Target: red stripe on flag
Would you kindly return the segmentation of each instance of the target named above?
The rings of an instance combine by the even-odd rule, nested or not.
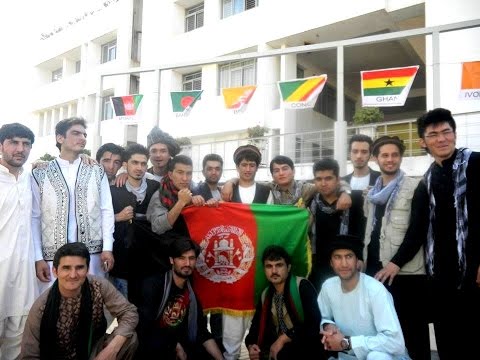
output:
[[[326,79],[324,78],[315,86],[301,98],[300,101],[306,101],[310,95],[311,94],[320,86],[324,83]]]
[[[133,115],[135,115],[136,112],[135,109],[134,97],[132,96],[124,96],[122,97],[124,105],[125,113],[126,116]]]
[[[368,80],[381,78],[385,78],[402,77],[411,76],[415,75],[417,71],[417,67],[412,67],[408,68],[392,69],[387,69],[375,71],[362,72],[362,79],[364,80]]]

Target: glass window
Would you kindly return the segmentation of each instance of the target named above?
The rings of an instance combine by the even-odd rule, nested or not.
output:
[[[79,61],[76,61],[75,66],[75,73],[79,73],[81,70],[81,60],[77,60]]]
[[[222,88],[237,87],[249,85],[254,85],[256,82],[256,59],[251,59],[253,60],[242,61],[225,64],[220,66],[220,87]]]
[[[202,86],[202,73],[201,71],[189,74],[183,76],[182,83],[183,83],[182,87],[183,91],[197,90],[201,90]]]
[[[222,4],[223,18],[225,18],[242,12],[253,8],[257,6],[258,6],[258,4],[259,0],[222,0]]]
[[[53,71],[52,72],[52,82],[54,82],[58,81],[62,79],[63,71],[62,67]]]
[[[204,4],[202,1],[202,3],[190,8],[185,10],[185,32],[188,32],[194,30],[203,26],[204,16]]]
[[[102,54],[101,63],[105,63],[116,59],[116,40],[112,41],[102,45]]]
[[[106,95],[108,96],[104,96],[102,102],[102,120],[112,119],[113,117],[113,110],[111,102],[111,95]]]

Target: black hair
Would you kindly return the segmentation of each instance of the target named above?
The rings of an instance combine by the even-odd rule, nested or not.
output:
[[[67,118],[60,121],[59,121],[55,127],[55,136],[56,136],[60,135],[65,137],[67,132],[72,126],[76,125],[80,125],[84,127],[85,129],[87,128],[87,124],[85,119],[81,117],[70,117],[72,118]],[[56,146],[61,152],[61,144],[57,142],[56,141]]]
[[[362,134],[355,134],[350,138],[349,143],[349,149],[348,147],[349,152],[351,151],[353,142],[365,142],[369,144],[369,152],[372,153],[372,150],[373,142],[372,138],[366,135]]]
[[[291,158],[288,157],[283,155],[277,155],[271,160],[270,165],[270,173],[273,174],[273,165],[276,164],[281,165],[285,164],[289,166],[293,171],[294,169],[294,164]]]
[[[132,156],[136,154],[145,155],[148,162],[148,160],[150,155],[148,149],[144,146],[140,144],[136,143],[135,143],[128,145],[125,149],[123,153],[123,161],[128,162],[128,161]]]
[[[181,235],[175,235],[172,240],[173,240],[168,249],[169,256],[173,258],[179,257],[187,251],[194,250],[196,258],[200,253],[200,246],[187,236]]]
[[[223,160],[221,156],[217,154],[215,154],[211,153],[213,154],[208,154],[203,158],[202,165],[202,169],[206,169],[205,168],[207,161],[216,161],[220,162],[222,169],[223,167]]]
[[[456,131],[456,123],[450,111],[446,109],[442,108],[437,108],[432,110],[431,110],[421,116],[417,120],[417,130],[419,138],[424,138],[425,131],[428,126],[433,125],[437,125],[446,122],[450,125],[454,132]]]
[[[265,249],[262,255],[262,263],[266,263],[264,262],[268,260],[271,261],[277,261],[282,259],[285,260],[287,266],[291,264],[291,257],[288,253],[282,246],[276,245],[270,245],[265,248]]]
[[[379,152],[381,147],[388,144],[392,144],[397,146],[402,157],[405,151],[405,146],[402,140],[397,136],[383,136],[377,139],[376,139],[373,145],[373,151],[372,153],[374,157],[378,157]]]
[[[58,266],[62,257],[71,256],[78,256],[86,259],[87,268],[89,267],[90,261],[90,254],[85,244],[80,242],[74,242],[72,243],[68,243],[60,247],[57,251],[54,256],[53,263],[53,268],[58,268]]]
[[[176,155],[171,159],[169,160],[168,165],[167,167],[170,172],[174,170],[175,169],[175,165],[178,163],[186,165],[191,166],[193,167],[193,163],[191,158],[185,155]]]
[[[339,178],[339,165],[337,161],[333,159],[327,158],[325,159],[321,159],[314,163],[313,168],[313,173],[315,176],[315,173],[319,171],[332,170],[335,176]]]
[[[124,149],[123,147],[113,143],[105,143],[97,150],[96,157],[96,162],[100,162],[101,159],[105,152],[109,152],[113,154],[120,155],[123,159],[123,155]]]
[[[33,132],[27,127],[19,123],[12,123],[3,125],[0,129],[0,145],[7,139],[13,139],[14,137],[25,138],[29,139],[32,145],[34,143],[35,137]]]

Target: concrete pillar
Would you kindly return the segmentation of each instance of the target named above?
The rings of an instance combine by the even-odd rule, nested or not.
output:
[[[280,56],[280,81],[284,81],[296,78],[297,60],[296,54],[290,54]],[[282,109],[283,117],[283,122],[280,129],[280,134],[292,133],[296,132],[296,120],[297,114],[295,110],[287,109]],[[295,136],[281,136],[280,153],[290,157],[295,162]],[[284,49],[288,47],[285,43],[280,47]]]

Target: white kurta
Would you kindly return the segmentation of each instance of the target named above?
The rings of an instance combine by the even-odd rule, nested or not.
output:
[[[61,170],[69,190],[69,215],[67,239],[69,243],[77,242],[77,229],[75,191],[77,176],[81,160],[80,157],[72,163],[57,157],[57,161]],[[100,199],[101,207],[103,246],[103,251],[112,251],[113,248],[114,216],[110,190],[107,176],[105,174],[102,178]],[[34,180],[32,183],[32,190],[34,199],[33,206],[33,237],[35,248],[35,261],[43,259],[42,248],[42,244],[40,194],[38,185]],[[91,274],[104,277],[105,275],[101,263],[100,254],[91,254],[89,273]],[[52,273],[51,281],[48,283],[39,283],[42,292],[47,288],[52,285],[55,279]],[[49,261],[50,271],[53,263]]]
[[[37,295],[38,290],[35,279],[34,249],[31,234],[31,217],[32,209],[31,176],[29,172],[22,172],[17,179],[4,166],[0,165],[0,296],[0,321],[13,316],[22,316],[27,315]]]
[[[327,280],[323,283],[318,302],[322,317],[321,324],[334,322],[343,334],[351,337],[352,350],[357,359],[366,359],[368,354],[372,352],[377,352],[389,354],[395,359],[405,359],[405,347],[403,335],[391,294],[380,282],[361,272],[359,282],[354,290],[346,293],[342,291],[340,278],[336,276]]]

